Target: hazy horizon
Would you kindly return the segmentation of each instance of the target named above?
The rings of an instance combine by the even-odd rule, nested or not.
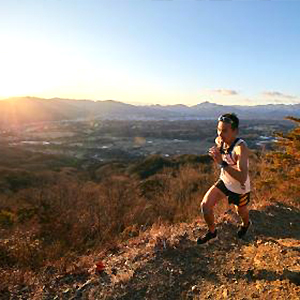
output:
[[[2,67],[0,78],[1,82],[0,99],[29,96],[43,98],[61,98],[98,101],[111,100],[137,105],[173,105],[180,104],[191,106],[207,101],[218,104],[231,105],[289,104],[300,103],[299,71],[300,63],[299,57],[300,49],[299,31],[300,23],[298,16],[300,5],[299,1],[186,1],[143,1],[117,0],[113,1],[95,0],[78,1],[64,0],[60,1],[30,0],[18,1],[12,0],[3,4],[0,13],[2,24],[0,31],[2,42],[0,61]]]
[[[206,103],[218,105],[231,106],[252,106],[271,105],[293,105],[300,104],[300,103],[277,103],[247,104],[248,103],[242,104],[227,104],[208,101],[204,101],[191,105],[187,105],[183,103],[173,104],[166,104],[150,103],[130,102],[126,102],[117,100],[109,99],[95,99],[97,100],[89,99],[82,99],[68,98],[56,97],[46,98],[34,96],[30,96],[26,95],[28,96],[21,96],[4,98],[0,98],[0,101],[7,101],[17,99],[27,98],[25,99],[31,98],[45,100],[56,100],[54,99],[77,101],[88,101],[97,102],[112,101],[139,106],[170,106],[183,105],[188,107],[192,107],[198,105]]]

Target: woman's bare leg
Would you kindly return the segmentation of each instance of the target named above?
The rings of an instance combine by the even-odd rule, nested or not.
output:
[[[215,230],[214,218],[213,209],[216,203],[225,197],[225,194],[218,189],[217,187],[213,186],[207,191],[201,203],[201,207],[204,218],[208,226],[209,230],[212,234]]]
[[[242,226],[248,226],[249,220],[249,212],[247,206],[248,205],[245,205],[241,207],[236,206],[237,211],[242,220],[243,223]]]

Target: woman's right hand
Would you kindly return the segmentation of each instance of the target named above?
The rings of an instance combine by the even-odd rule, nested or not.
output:
[[[220,148],[222,143],[222,138],[219,136],[218,135],[215,139],[215,143],[218,148]]]
[[[220,164],[222,161],[222,156],[220,150],[217,146],[214,146],[209,149],[208,153],[213,159],[216,163]]]

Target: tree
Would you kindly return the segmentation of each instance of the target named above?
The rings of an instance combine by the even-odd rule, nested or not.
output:
[[[296,118],[291,116],[284,118],[286,119],[295,122],[297,126],[286,134],[280,133],[276,133],[277,139],[277,150],[268,154],[268,157],[273,166],[287,177],[287,179],[295,178],[300,176],[300,118]]]

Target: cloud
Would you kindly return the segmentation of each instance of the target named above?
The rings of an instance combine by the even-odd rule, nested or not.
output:
[[[227,89],[215,89],[217,90],[212,90],[213,93],[215,93],[219,94],[223,96],[232,96],[240,94],[235,90]]]
[[[284,94],[280,92],[274,91],[266,91],[262,93],[263,96],[268,97],[287,98],[285,99],[296,99],[297,97],[292,95]]]

